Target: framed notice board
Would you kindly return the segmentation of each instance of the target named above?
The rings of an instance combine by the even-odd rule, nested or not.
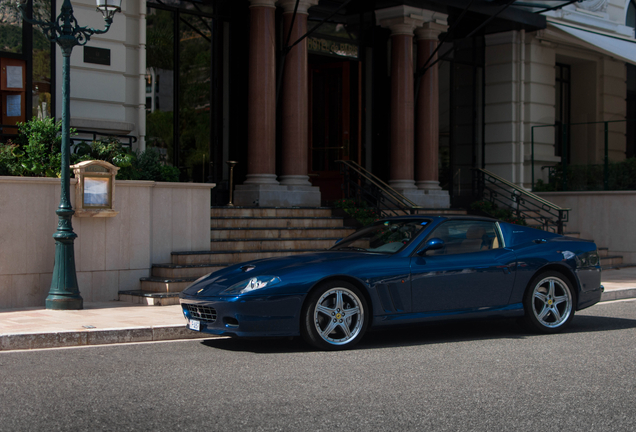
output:
[[[19,122],[24,122],[26,118],[26,64],[24,60],[11,59],[7,58],[0,58],[0,109],[2,117],[1,120],[3,125],[14,125]],[[13,128],[4,128],[3,133],[17,133],[17,129]]]

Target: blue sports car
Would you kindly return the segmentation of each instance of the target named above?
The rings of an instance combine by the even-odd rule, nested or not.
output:
[[[381,220],[354,233],[324,252],[258,260],[234,265],[200,278],[180,294],[180,301],[190,329],[213,334],[246,337],[302,336],[309,344],[321,349],[332,350],[350,348],[359,341],[368,329],[438,320],[483,317],[518,317],[531,329],[545,333],[559,332],[571,321],[576,311],[593,305],[599,301],[602,293],[600,260],[595,243],[486,218],[465,216],[406,216]]]

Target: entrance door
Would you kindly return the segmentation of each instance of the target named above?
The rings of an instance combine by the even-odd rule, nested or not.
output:
[[[323,201],[332,201],[342,198],[343,191],[341,187],[343,180],[339,170],[339,165],[335,161],[352,159],[359,163],[358,146],[357,140],[360,134],[356,133],[356,142],[352,144],[351,100],[351,86],[350,61],[316,65],[310,65],[309,140],[309,173],[312,184],[319,187]]]

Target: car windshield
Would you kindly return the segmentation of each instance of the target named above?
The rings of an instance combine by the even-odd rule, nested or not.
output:
[[[397,252],[408,245],[431,220],[426,219],[398,219],[394,220],[389,220],[379,221],[370,226],[363,228],[342,240],[329,250],[348,251],[355,251],[379,253],[392,254]]]

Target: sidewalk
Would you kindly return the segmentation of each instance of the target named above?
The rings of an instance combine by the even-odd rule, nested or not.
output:
[[[75,311],[55,311],[42,308],[29,308],[17,310],[0,310],[0,351],[7,350],[45,348],[137,342],[216,337],[209,334],[199,334],[185,328],[186,322],[179,305],[154,307],[136,305],[124,302],[113,301],[105,303],[86,303],[83,310]],[[605,271],[601,275],[605,291],[601,301],[636,298],[636,266],[622,269]]]

